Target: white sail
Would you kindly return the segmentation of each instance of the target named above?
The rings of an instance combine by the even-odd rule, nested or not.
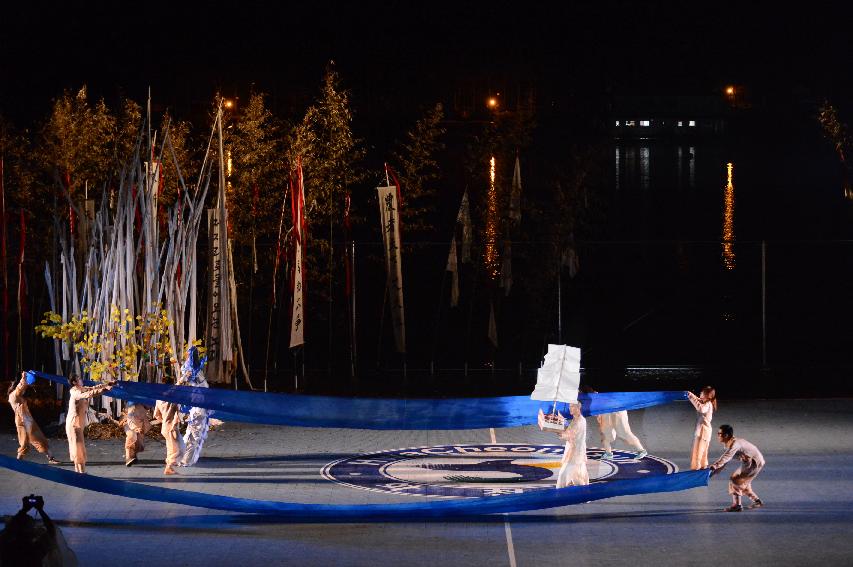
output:
[[[547,401],[572,402],[577,402],[578,389],[580,380],[580,359],[581,353],[580,348],[563,345],[549,344],[543,365],[538,371],[535,389],[531,395],[531,399]]]

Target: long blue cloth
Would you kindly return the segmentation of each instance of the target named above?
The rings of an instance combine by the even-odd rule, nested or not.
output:
[[[452,500],[431,501],[399,504],[352,505],[306,504],[247,499],[154,486],[78,473],[56,467],[37,464],[0,455],[0,466],[28,475],[74,487],[131,498],[207,508],[226,511],[272,515],[279,517],[303,520],[330,520],[347,521],[379,519],[417,520],[527,511],[564,506],[618,496],[677,491],[708,485],[710,469],[595,483],[585,486],[538,490],[519,494]]]
[[[446,430],[501,428],[536,424],[539,408],[549,412],[553,404],[530,399],[526,396],[515,396],[484,398],[414,399],[351,398],[250,392],[138,382],[121,381],[110,391],[109,396],[151,405],[158,399],[185,405],[215,410],[215,417],[223,420],[263,424],[316,427],[394,430]],[[579,395],[584,415],[589,416],[643,408],[686,399],[686,391],[658,391],[654,392],[618,392]],[[68,385],[65,377],[34,371],[37,376]],[[559,404],[565,417],[570,417],[565,404]]]

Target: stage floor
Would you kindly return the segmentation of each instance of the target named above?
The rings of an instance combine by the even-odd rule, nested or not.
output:
[[[706,487],[683,492],[622,497],[574,506],[472,520],[365,523],[302,523],[124,498],[71,488],[0,469],[0,514],[15,514],[23,494],[43,494],[46,511],[59,525],[82,565],[255,565],[374,565],[381,562],[402,565],[528,565],[551,562],[578,565],[625,564],[716,564],[722,561],[773,565],[846,564],[853,555],[853,406],[853,400],[722,401],[713,425],[729,424],[763,451],[768,464],[753,486],[767,507],[737,514],[720,511],[729,503],[726,479],[737,463],[733,462]],[[258,426],[228,423],[211,433],[199,464],[173,477],[162,476],[164,446],[149,440],[139,466],[124,467],[122,440],[88,441],[90,474],[182,489],[249,498],[324,504],[362,504],[418,501],[455,494],[446,487],[463,486],[475,490],[507,489],[482,476],[513,474],[468,469],[482,457],[476,452],[449,476],[463,483],[395,483],[381,475],[412,480],[413,469],[385,471],[386,459],[376,453],[411,447],[433,447],[435,465],[415,472],[435,475],[455,447],[496,448],[533,447],[548,457],[545,447],[559,442],[535,427],[458,431],[372,431]],[[651,465],[688,467],[695,415],[689,403],[681,402],[629,413],[633,429],[654,458]],[[15,433],[5,423],[0,441],[1,454],[15,455]],[[55,456],[68,461],[66,440],[50,439]],[[588,446],[601,447],[595,419],[589,419]],[[592,476],[610,476],[614,471],[591,462]],[[712,460],[722,453],[722,446],[713,439],[710,452]],[[617,464],[631,465],[631,457],[617,454]],[[44,457],[31,452],[27,459],[42,463]],[[649,468],[637,465],[633,472],[644,475]],[[537,477],[525,486],[551,482]],[[329,465],[345,458],[347,467]],[[376,482],[362,479],[374,474]]]

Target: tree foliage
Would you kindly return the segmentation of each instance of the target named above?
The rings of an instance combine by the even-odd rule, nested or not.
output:
[[[230,176],[231,190],[229,197],[229,218],[233,229],[232,234],[237,242],[244,243],[250,242],[253,236],[271,238],[276,236],[283,192],[286,187],[287,173],[286,159],[282,150],[282,140],[279,125],[265,104],[265,93],[252,93],[248,103],[239,116],[235,117],[228,137],[227,150],[231,164]]]
[[[48,174],[57,177],[62,182],[73,198],[85,182],[100,184],[108,179],[112,170],[116,127],[116,119],[109,111],[102,99],[93,105],[88,100],[87,88],[83,85],[75,95],[66,90],[62,96],[55,100],[50,114],[42,130],[42,163]]]
[[[301,123],[296,127],[290,151],[292,166],[297,155],[302,158],[306,197],[306,213],[310,222],[325,223],[333,228],[342,224],[342,216],[346,193],[365,177],[358,164],[364,155],[360,140],[353,135],[349,93],[343,88],[337,73],[331,65],[325,74],[319,97],[307,110]],[[319,228],[311,237],[323,239],[327,235],[321,233]]]
[[[439,103],[427,112],[406,135],[406,139],[401,145],[400,149],[392,155],[399,166],[399,174],[403,197],[402,217],[407,233],[424,233],[433,229],[433,221],[429,214],[435,210],[436,190],[434,184],[440,177],[440,169],[435,155],[445,147],[441,139],[446,130],[440,125],[444,118],[443,104]]]

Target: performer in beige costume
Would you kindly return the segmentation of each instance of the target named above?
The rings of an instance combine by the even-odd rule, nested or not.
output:
[[[154,411],[154,419],[161,421],[161,433],[165,439],[167,451],[164,472],[165,475],[173,475],[178,473],[172,467],[177,464],[180,459],[184,450],[184,443],[179,428],[181,417],[179,404],[169,402],[162,400],[157,400]]]
[[[136,463],[138,454],[144,450],[144,437],[151,427],[147,410],[143,404],[131,402],[128,402],[126,414],[120,423],[123,427],[126,435],[125,447],[126,459],[126,466],[129,467]]]
[[[581,403],[570,403],[570,412],[573,418],[567,428],[557,435],[562,439],[566,440],[561,467],[558,474],[556,488],[563,488],[571,485],[578,486],[589,484],[589,476],[587,467],[586,432],[587,434],[586,420],[581,413]]]
[[[66,416],[66,432],[68,440],[70,459],[74,464],[76,473],[85,473],[85,467],[87,459],[84,432],[89,404],[89,399],[112,388],[111,383],[92,387],[84,387],[78,376],[70,376],[69,381],[70,387],[69,396],[69,406]]]
[[[20,381],[16,384],[12,383],[8,391],[8,400],[14,413],[19,445],[17,452],[17,459],[22,459],[29,450],[29,445],[33,446],[38,452],[46,455],[49,464],[59,464],[59,462],[50,455],[48,442],[39,427],[35,422],[31,414],[24,396],[29,385],[27,381],[27,373],[22,371]]]
[[[712,431],[711,423],[714,411],[717,409],[717,404],[714,387],[705,386],[698,397],[691,392],[688,392],[688,399],[697,411],[697,418],[692,451],[691,456],[691,469],[696,470],[708,467],[708,452]]]
[[[743,510],[741,497],[745,495],[754,502],[748,508],[759,508],[763,506],[763,502],[752,489],[751,483],[764,467],[765,461],[763,456],[756,446],[744,439],[734,437],[731,425],[721,425],[717,434],[719,440],[726,448],[724,454],[711,466],[712,476],[720,470],[731,460],[736,457],[742,461],[741,466],[731,475],[729,485],[729,492],[732,496],[732,505],[724,510],[728,512],[739,512]]]

